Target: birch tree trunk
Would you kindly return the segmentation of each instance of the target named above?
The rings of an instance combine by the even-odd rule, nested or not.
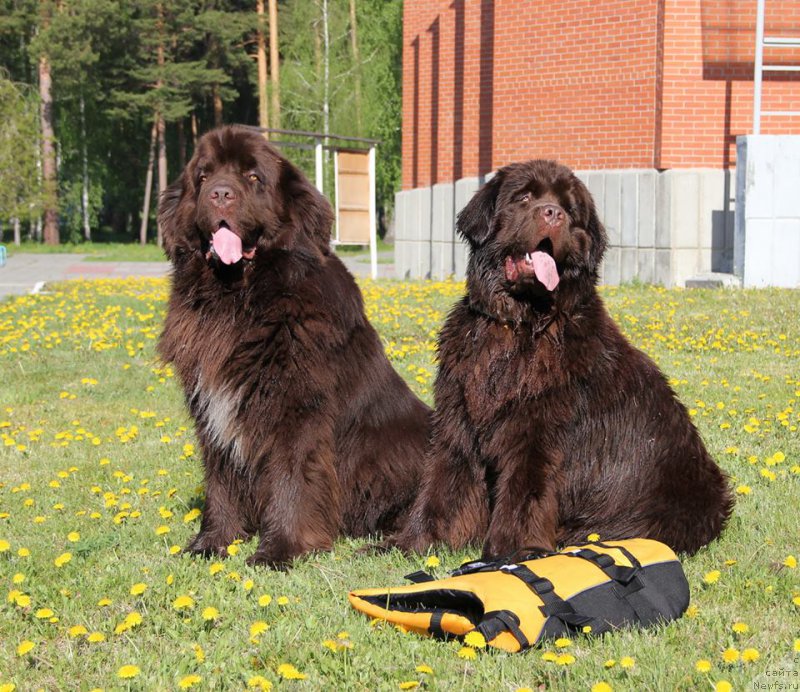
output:
[[[151,131],[148,165],[146,176],[144,200],[141,219],[139,237],[141,245],[145,245],[147,241],[147,231],[148,227],[154,165],[156,142],[158,133],[157,122],[154,121]]]
[[[272,91],[271,95],[272,121],[273,128],[280,128],[281,115],[280,110],[279,56],[278,19],[277,0],[269,0],[269,18],[270,40],[270,72]]]
[[[257,0],[256,7],[258,18],[257,43],[257,61],[258,83],[259,119],[259,126],[263,128],[269,128],[267,89],[267,69],[266,48],[264,30],[264,0]]]
[[[328,0],[322,0],[323,28],[323,133],[328,136],[330,129],[330,43],[329,20],[329,7]]]
[[[39,60],[39,88],[41,104],[42,160],[42,175],[45,200],[44,205],[44,221],[43,232],[44,242],[49,245],[59,245],[59,234],[57,208],[57,174],[53,112],[51,73],[49,58],[43,53]]]
[[[350,0],[349,4],[351,32],[350,31],[352,53],[354,65],[354,77],[355,75],[354,90],[356,117],[357,135],[362,137],[362,112],[361,89],[361,67],[360,52],[358,43],[357,32],[356,0]]]
[[[91,241],[91,233],[89,213],[89,185],[88,162],[87,140],[85,114],[85,101],[82,92],[79,100],[80,112],[81,144],[82,166],[82,192],[81,196],[84,237],[86,241]]]

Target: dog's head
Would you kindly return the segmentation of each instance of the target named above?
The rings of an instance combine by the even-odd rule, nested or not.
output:
[[[502,167],[475,195],[458,216],[457,231],[470,243],[471,253],[468,275],[471,290],[480,288],[484,294],[500,295],[533,304],[546,305],[557,301],[559,295],[577,284],[596,283],[600,263],[607,243],[605,231],[597,216],[591,194],[569,168],[551,161],[535,160]]]
[[[290,163],[257,132],[242,127],[228,126],[208,132],[198,142],[194,155],[177,181],[163,193],[159,207],[159,222],[162,228],[165,251],[174,264],[194,253],[201,253],[214,268],[223,269],[251,261],[259,251],[288,240],[287,234],[304,234],[321,252],[328,252],[332,214],[329,203],[308,181],[299,170]]]

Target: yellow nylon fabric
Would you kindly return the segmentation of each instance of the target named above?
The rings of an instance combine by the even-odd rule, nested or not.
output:
[[[392,607],[392,598],[403,595],[428,594],[428,601],[436,601],[436,592],[468,593],[477,597],[483,605],[483,613],[505,609],[516,614],[520,622],[519,627],[532,645],[538,640],[547,618],[539,609],[543,602],[522,580],[504,571],[493,571],[468,574],[427,582],[398,587],[359,589],[348,594],[353,607],[371,617],[391,622],[423,635],[428,635],[432,616],[439,608],[428,605],[415,612],[405,612]],[[585,548],[611,556],[617,565],[628,567],[633,566],[624,553],[614,546],[622,546],[637,559],[642,567],[677,560],[675,553],[665,545],[652,539],[631,539],[609,542],[603,547],[595,543],[566,547],[557,555],[521,562],[537,575],[552,582],[557,595],[566,600],[586,590],[611,581],[601,568],[589,560],[569,556],[568,553]],[[451,612],[444,612],[440,625],[444,631],[461,637],[476,628],[467,617]],[[517,652],[521,648],[516,638],[508,632],[502,632],[487,644],[511,652]]]

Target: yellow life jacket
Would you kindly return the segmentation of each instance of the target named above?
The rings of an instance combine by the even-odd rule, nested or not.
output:
[[[474,561],[466,563],[446,578],[436,580],[422,571],[408,576],[415,584],[393,588],[372,588],[353,591],[349,595],[350,605],[369,616],[401,625],[410,631],[442,638],[461,637],[475,630],[481,633],[489,645],[511,652],[517,652],[535,645],[544,639],[565,636],[574,632],[598,634],[624,626],[645,626],[678,618],[688,608],[689,587],[681,565],[673,551],[662,543],[649,539],[631,539],[606,543],[596,542],[569,546],[557,553],[534,553],[520,556],[518,560]]]

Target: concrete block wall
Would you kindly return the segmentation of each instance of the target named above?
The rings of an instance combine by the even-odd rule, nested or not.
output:
[[[731,272],[733,268],[734,216],[731,194],[730,172],[718,170],[676,170],[660,172],[650,169],[575,172],[592,194],[600,217],[609,235],[609,245],[601,272],[601,283],[614,285],[635,280],[668,286],[683,285],[688,278],[703,272]],[[481,184],[481,178],[465,178],[455,182],[402,191],[397,196],[395,267],[398,277],[440,279],[450,276],[463,277],[466,267],[467,247],[455,234],[454,219]]]
[[[737,218],[735,238],[735,273],[742,279],[744,287],[800,287],[800,136],[749,135],[737,138]]]

